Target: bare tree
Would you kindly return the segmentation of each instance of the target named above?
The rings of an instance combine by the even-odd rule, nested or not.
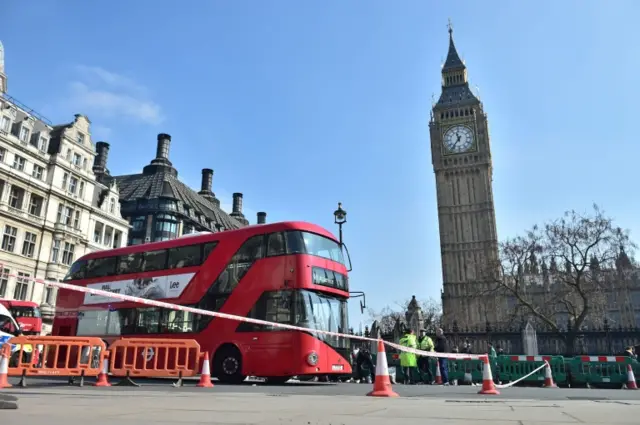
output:
[[[396,323],[406,324],[406,312],[411,299],[400,302],[395,302],[392,306],[387,306],[378,311],[370,308],[368,311],[369,316],[374,320],[378,322],[380,329],[383,334],[387,334],[393,332]],[[423,317],[423,327],[429,332],[434,332],[435,328],[441,325],[442,313],[442,307],[440,302],[432,297],[425,300],[417,300],[422,311]]]
[[[567,211],[562,218],[548,222],[541,227],[535,226],[524,235],[509,239],[501,244],[499,262],[487,274],[491,283],[488,289],[498,295],[509,308],[506,320],[527,317],[556,331],[567,328],[566,339],[567,350],[572,352],[577,332],[595,321],[607,308],[607,294],[614,290],[616,280],[621,278],[619,270],[632,266],[628,256],[635,248],[627,232],[615,226],[612,220],[595,204],[591,214],[582,214],[575,211]]]

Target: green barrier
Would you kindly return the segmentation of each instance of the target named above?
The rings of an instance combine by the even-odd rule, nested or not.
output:
[[[580,356],[572,359],[570,363],[571,381],[571,385],[583,386],[584,385],[591,385],[605,387],[617,387],[627,383],[628,364],[631,364],[634,369],[638,370],[637,362],[628,357],[618,356]]]
[[[498,357],[497,361],[498,369],[498,377],[501,382],[513,382],[529,374],[547,362],[550,364],[553,380],[558,385],[564,385],[568,382],[564,360],[563,356],[547,356],[503,355]],[[542,368],[521,381],[526,384],[543,383],[545,378],[546,368]]]

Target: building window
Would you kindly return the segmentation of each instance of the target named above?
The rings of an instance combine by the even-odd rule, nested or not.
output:
[[[22,157],[18,155],[15,155],[14,157],[13,168],[18,170],[19,171],[24,171],[25,164],[26,162],[25,158]]]
[[[45,152],[46,152],[47,148],[47,139],[43,137],[40,137],[39,139],[38,148],[40,151]]]
[[[109,212],[113,214],[114,212],[115,214],[115,199],[111,198],[110,200],[109,207]]]
[[[84,144],[85,137],[84,134],[78,132],[77,135],[77,140],[76,138],[77,143],[81,145]]]
[[[29,214],[35,216],[39,217],[41,215],[42,211],[42,207],[44,202],[44,198],[40,196],[33,194],[32,194],[30,198],[29,207]]]
[[[2,148],[0,148],[0,162],[4,162],[4,161],[6,154],[6,149]]]
[[[72,154],[72,150],[71,149],[67,149],[66,152],[65,156],[66,160],[71,161]]]
[[[120,231],[115,231],[114,234],[113,240],[113,244],[112,248],[119,248],[121,243],[122,237],[122,232]]]
[[[33,177],[37,179],[42,180],[44,175],[44,169],[43,167],[36,164],[34,164],[32,174]]]
[[[72,222],[72,219],[74,211],[71,207],[65,207],[64,205],[60,204],[58,208],[57,218],[57,222],[63,224],[67,226],[70,226]]]
[[[177,236],[178,223],[174,216],[166,214],[160,214],[155,217],[154,236],[154,241],[173,239]]]
[[[12,186],[10,191],[9,198],[9,205],[13,208],[20,210],[22,209],[25,193],[24,189],[16,186]]]
[[[72,193],[73,194],[75,194],[77,189],[78,183],[78,179],[75,177],[71,176],[69,180],[69,182],[68,191]]]
[[[95,244],[101,244],[102,242],[102,237],[104,225],[100,222],[96,221],[95,223],[94,230],[94,235],[93,239]]]
[[[10,252],[14,252],[17,234],[17,228],[6,224],[5,228],[1,248],[2,250]]]
[[[2,118],[0,126],[0,130],[4,131],[5,132],[9,132],[10,126],[10,122],[11,122],[9,118],[5,116],[2,116]]]
[[[82,164],[82,158],[78,153],[74,153],[73,155],[72,164],[75,166],[80,167]]]
[[[84,189],[85,185],[84,181],[80,181],[79,186],[78,195],[79,197],[83,197],[84,193]]]
[[[51,305],[53,300],[53,289],[51,286],[47,286],[45,290],[45,298],[44,302]]]
[[[0,298],[4,298],[6,296],[6,292],[8,284],[9,275],[10,273],[10,269],[6,268],[2,268],[2,273],[0,276]]]
[[[113,232],[113,228],[109,226],[107,226],[105,227],[104,236],[104,245],[109,246],[110,246],[112,242]]]
[[[31,258],[35,255],[34,254],[37,238],[37,234],[26,232],[23,244],[22,251],[22,255]]]
[[[14,289],[14,299],[19,300],[26,300],[27,298],[29,283],[30,274],[21,272],[18,272],[18,276],[16,280],[16,285]]]
[[[131,225],[132,223],[132,230],[135,231],[140,231],[144,229],[145,225],[145,217],[143,216],[138,216],[133,219]]]
[[[66,189],[69,176],[69,174],[64,172],[62,180],[62,185],[60,186],[64,189]]]
[[[74,255],[75,245],[72,244],[68,242],[65,242],[64,247],[62,258],[62,263],[66,265],[70,265],[73,263]]]
[[[80,211],[76,210],[75,212],[74,210],[74,216],[73,227],[76,229],[80,229]]]
[[[23,126],[23,127],[20,128],[19,139],[23,142],[28,142],[29,137],[30,133],[29,129]]]
[[[54,240],[52,245],[51,260],[52,263],[57,263],[59,259],[60,247],[61,243],[60,240]]]

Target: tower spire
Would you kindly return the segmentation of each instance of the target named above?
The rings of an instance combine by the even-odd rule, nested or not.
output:
[[[446,60],[442,70],[443,73],[446,72],[465,69],[465,65],[460,58],[456,49],[455,44],[453,38],[453,26],[450,18],[448,23],[449,41],[449,48]]]

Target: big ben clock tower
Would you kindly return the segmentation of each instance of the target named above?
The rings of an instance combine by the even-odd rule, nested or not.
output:
[[[430,125],[431,152],[436,183],[443,280],[443,290],[442,295],[444,320],[450,324],[455,319],[460,326],[483,324],[487,321],[495,323],[497,319],[495,296],[484,296],[483,278],[498,258],[498,244],[492,186],[492,164],[487,117],[480,101],[469,88],[466,66],[457,53],[453,38],[453,29],[449,23],[449,48],[446,60],[442,68],[442,92],[438,101],[433,107]]]

